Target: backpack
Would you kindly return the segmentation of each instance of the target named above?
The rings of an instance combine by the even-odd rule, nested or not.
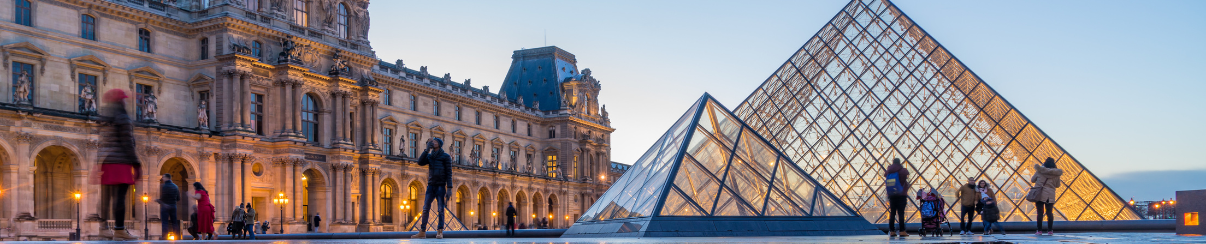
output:
[[[937,216],[938,212],[937,210],[938,206],[937,205],[937,201],[924,201],[922,204],[921,209],[921,216],[924,218],[929,218]]]
[[[906,195],[903,185],[900,178],[900,174],[898,171],[897,173],[888,175],[885,180],[887,193],[890,196],[899,196]]]

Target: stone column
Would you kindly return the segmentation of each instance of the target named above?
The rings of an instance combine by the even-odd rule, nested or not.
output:
[[[251,166],[255,160],[251,155],[246,155],[242,161],[239,174],[240,180],[240,202],[243,203],[250,202],[250,198],[248,192],[250,191],[250,187],[248,183],[248,174],[251,173]]]
[[[341,93],[335,91],[332,95],[332,117],[333,124],[332,122],[331,128],[333,128],[333,141],[340,142],[344,140],[342,124],[344,117],[340,115],[343,114],[346,109],[342,105],[343,98]]]
[[[296,81],[292,83],[292,98],[293,100],[291,108],[292,112],[292,129],[295,134],[301,131],[300,122],[301,119],[300,114],[301,109],[303,100],[303,96],[301,87],[304,85],[304,81]]]
[[[247,129],[251,129],[250,123],[250,97],[251,93],[250,84],[250,79],[254,78],[250,73],[246,72],[241,72],[240,86],[241,90],[240,95],[239,102],[240,122],[242,127]]]
[[[302,220],[302,216],[298,216],[301,212],[302,202],[305,201],[302,197],[302,186],[300,182],[298,182],[303,175],[301,169],[303,161],[292,161],[289,165],[291,173],[288,180],[291,184],[291,190],[292,194],[291,199],[291,209],[289,214],[290,220],[297,221]]]
[[[231,70],[227,70],[218,77],[223,77],[228,82],[218,81],[223,87],[222,98],[222,114],[221,123],[223,127],[223,130],[230,130],[234,128],[234,111],[235,107],[233,98],[236,91],[234,88],[235,79],[234,77],[235,73]]]
[[[341,95],[342,110],[341,119],[341,123],[344,141],[354,145],[353,138],[353,132],[354,126],[350,120],[349,109],[352,108],[351,100],[349,95],[345,93]]]
[[[369,111],[370,115],[369,116],[369,121],[371,125],[367,131],[371,136],[372,145],[377,145],[374,147],[381,145],[378,137],[378,133],[380,133],[377,117],[378,110],[377,109],[378,104],[374,100],[371,104]]]
[[[289,103],[289,93],[288,88],[289,86],[286,81],[281,80],[276,83],[278,87],[278,100],[279,102],[276,110],[275,110],[278,117],[278,123],[280,123],[279,127],[278,136],[283,137],[289,134],[288,128],[289,122],[287,114],[292,112],[288,109]]]
[[[328,182],[330,183],[328,188],[332,194],[329,202],[332,210],[331,217],[332,222],[340,220],[339,213],[341,213],[340,208],[340,203],[343,202],[337,199],[343,194],[340,194],[342,187],[340,183],[340,170],[339,166],[335,165],[330,166],[331,171],[331,175],[332,179]]]
[[[242,112],[243,100],[241,99],[244,95],[242,87],[242,74],[236,70],[232,70],[231,73],[232,78],[231,87],[232,92],[228,100],[231,104],[231,122],[234,128],[239,129],[243,129],[242,120]]]
[[[358,212],[359,219],[358,223],[363,224],[367,224],[372,223],[368,217],[368,206],[369,206],[367,201],[370,195],[368,188],[369,183],[371,179],[370,173],[365,168],[361,168],[358,172],[360,173],[360,181],[358,184],[360,189],[359,191],[361,195],[359,203],[359,207]]]
[[[353,215],[352,200],[353,202],[351,191],[352,187],[355,183],[351,178],[353,175],[353,167],[350,165],[345,165],[343,173],[344,175],[344,186],[343,197],[344,205],[343,203],[344,212],[343,216],[345,220],[350,222],[354,220]]]

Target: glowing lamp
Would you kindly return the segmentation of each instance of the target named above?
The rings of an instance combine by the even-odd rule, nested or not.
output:
[[[471,216],[475,214],[474,210],[473,212],[472,210],[470,213]]]
[[[302,176],[302,180],[304,181],[308,179],[304,176]]]
[[[142,201],[145,203],[149,201],[149,195],[148,197],[145,193],[142,197]]]
[[[176,240],[176,239],[175,235],[171,234],[169,234],[167,238],[168,240],[172,241]]]
[[[73,194],[74,199],[78,201],[79,200],[81,199],[82,195],[82,194],[77,192]]]
[[[532,218],[536,218],[536,215],[534,214],[532,214]]]
[[[497,212],[492,212],[492,216],[497,216]]]

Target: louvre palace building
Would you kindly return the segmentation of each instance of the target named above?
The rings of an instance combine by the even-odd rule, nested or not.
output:
[[[198,181],[208,190],[217,209],[216,229],[223,230],[236,204],[249,203],[257,210],[259,221],[272,221],[271,233],[299,233],[311,231],[304,221],[321,214],[320,232],[403,231],[420,215],[428,168],[415,162],[425,140],[440,137],[456,163],[448,209],[462,228],[498,228],[508,202],[519,210],[519,223],[565,229],[627,169],[610,161],[610,125],[606,109],[597,102],[601,86],[588,69],[578,69],[574,55],[555,46],[514,51],[512,65],[498,90],[452,79],[451,74],[429,75],[426,66],[412,69],[400,59],[386,63],[375,54],[366,36],[370,28],[367,0],[0,0],[0,54],[4,64],[0,76],[12,84],[0,87],[0,235],[3,240],[64,240],[79,227],[85,240],[95,237],[101,224],[100,188],[87,180],[98,161],[98,95],[115,88],[132,93],[126,108],[136,119],[135,140],[143,174],[129,196],[126,226],[137,236],[149,222],[151,239],[160,237],[158,205],[153,201],[159,193],[159,174],[170,173],[183,193]],[[181,200],[178,215],[185,220],[194,201]]]

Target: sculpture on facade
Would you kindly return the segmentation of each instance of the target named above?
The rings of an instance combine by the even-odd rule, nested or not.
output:
[[[362,40],[367,40],[367,35],[370,25],[370,18],[369,14],[367,10],[368,1],[360,1],[357,5],[357,7],[352,8],[352,17],[356,22],[355,31],[349,33],[354,33],[355,37]]]
[[[270,0],[269,3],[270,9],[274,12],[283,12],[285,11],[284,2],[286,0]]]
[[[86,85],[81,88],[79,96],[81,98],[82,102],[80,110],[85,113],[93,113],[97,111],[97,107],[95,101],[95,92],[91,85]]]
[[[351,71],[347,61],[343,56],[341,50],[336,49],[333,55],[332,60],[332,65],[328,73],[328,74],[334,76],[345,75],[350,75]]]
[[[288,35],[281,41],[282,50],[278,56],[278,63],[300,63],[299,50],[296,42],[292,41],[293,37],[294,36]]]
[[[248,45],[246,40],[244,39],[232,36],[231,38],[231,51],[238,54],[252,55],[252,51],[250,46]]]
[[[471,85],[471,79],[466,79],[463,84],[464,84],[465,87],[469,88],[473,87]]]
[[[22,71],[18,76],[16,83],[14,86],[14,102],[20,104],[26,104],[30,103],[30,89],[31,83],[29,75],[27,71]]]
[[[148,121],[152,121],[150,122],[156,121],[157,113],[157,100],[156,96],[152,93],[148,93],[143,96],[143,120]]]
[[[209,128],[209,124],[208,107],[207,101],[201,100],[199,104],[197,111],[198,124],[200,128],[207,129]]]
[[[335,0],[322,0],[321,5],[324,15],[322,20],[322,24],[327,28],[333,30],[335,24],[335,20],[337,16],[337,4]]]
[[[402,59],[397,59],[394,64],[395,64],[395,66],[398,70],[402,70],[404,67],[404,63]]]
[[[601,114],[602,118],[607,119],[609,115],[606,109],[606,105],[605,104],[601,106]]]

